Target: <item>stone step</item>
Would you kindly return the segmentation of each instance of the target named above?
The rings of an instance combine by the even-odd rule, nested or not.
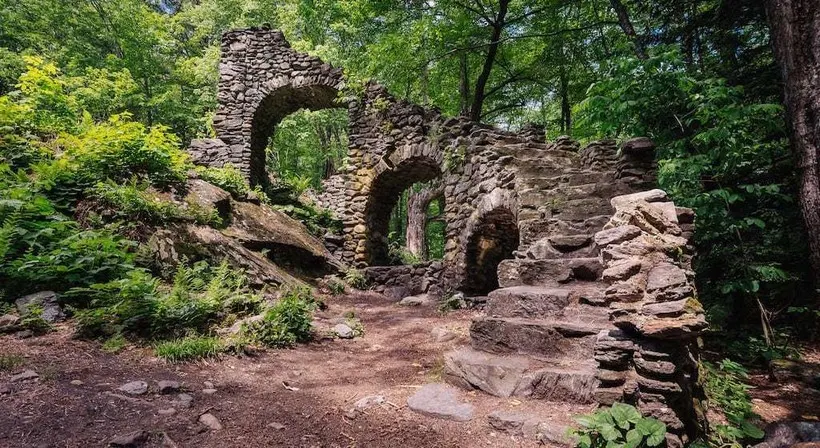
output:
[[[538,218],[519,220],[520,236],[522,245],[530,245],[542,239],[555,235],[587,234],[592,235],[601,230],[605,224],[609,221],[611,215],[598,215],[586,219],[580,222],[563,220],[555,218]]]
[[[584,233],[578,234],[561,234],[548,236],[540,239],[528,246],[524,252],[525,258],[536,259],[581,258],[587,258],[596,257],[599,252],[597,247],[593,242],[593,235]],[[523,249],[519,246],[519,252]]]
[[[597,334],[603,329],[612,328],[608,321],[601,322],[594,319],[579,321],[564,320],[559,318],[538,319],[501,317],[482,317],[473,320],[470,328],[471,344],[475,349],[493,353],[527,354],[543,359],[559,357],[578,359],[592,359]]]
[[[585,360],[557,359],[552,362],[541,362],[527,357],[512,355],[496,355],[467,348],[462,348],[445,354],[445,365],[443,378],[446,382],[465,389],[479,389],[491,395],[501,397],[525,397],[550,401],[558,401],[574,403],[590,403],[594,401],[594,393],[599,381],[595,378],[596,366],[595,361]]]
[[[489,293],[485,310],[487,315],[497,317],[513,317],[536,318],[586,316],[594,317],[601,321],[607,321],[609,317],[609,309],[590,305],[603,299],[604,293],[603,288],[587,287],[582,288],[568,287],[556,288],[533,286],[516,286],[498,289]]]
[[[501,262],[498,267],[498,274],[499,286],[503,288],[522,285],[537,286],[557,286],[574,281],[595,281],[599,280],[604,269],[601,261],[597,257],[583,258],[548,259],[541,260],[525,259],[508,259]]]

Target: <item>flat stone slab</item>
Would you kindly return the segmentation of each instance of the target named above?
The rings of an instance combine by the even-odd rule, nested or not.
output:
[[[474,408],[471,404],[460,402],[457,396],[457,390],[453,387],[442,384],[435,383],[424,386],[408,399],[408,407],[415,412],[432,417],[437,418],[456,421],[468,421],[473,418]]]

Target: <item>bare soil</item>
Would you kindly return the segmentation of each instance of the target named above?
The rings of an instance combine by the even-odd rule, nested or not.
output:
[[[495,398],[482,393],[461,391],[461,398],[475,406],[475,416],[471,422],[456,422],[421,416],[406,407],[407,398],[424,384],[440,381],[444,352],[467,343],[468,326],[474,312],[458,311],[442,315],[432,308],[402,308],[377,294],[354,294],[328,299],[330,308],[317,314],[317,322],[330,326],[346,312],[352,310],[364,325],[365,335],[352,340],[326,339],[287,350],[270,350],[251,357],[228,357],[195,363],[172,365],[153,357],[150,349],[132,347],[114,355],[102,351],[99,343],[72,339],[70,323],[45,336],[22,340],[7,336],[0,337],[0,355],[23,357],[23,364],[0,373],[0,447],[105,447],[113,437],[143,430],[152,433],[149,446],[220,447],[530,447],[536,444],[496,431],[487,424],[487,415],[496,410],[517,411],[561,424],[569,423],[571,415],[591,408],[533,401]],[[188,408],[176,404],[177,394],[158,395],[155,382],[162,380],[177,380],[194,399]],[[382,395],[389,401],[354,417],[346,415],[358,399],[372,395]],[[135,379],[145,381],[151,386],[147,394],[128,398],[116,388]],[[207,412],[217,417],[224,428],[214,432],[198,422],[199,416]],[[443,326],[459,335],[449,342],[436,342],[430,330]],[[11,375],[30,368],[39,374],[38,380],[9,383]],[[205,381],[214,383],[215,394],[203,393]],[[165,435],[176,444],[161,444]],[[4,384],[11,391],[3,395]]]

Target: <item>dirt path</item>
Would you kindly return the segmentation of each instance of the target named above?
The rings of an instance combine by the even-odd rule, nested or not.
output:
[[[330,322],[352,309],[364,324],[365,336],[352,340],[324,340],[290,350],[270,351],[248,358],[225,357],[217,361],[172,366],[154,358],[147,349],[133,349],[113,356],[101,351],[98,344],[70,339],[70,328],[64,327],[46,336],[24,340],[0,337],[0,354],[24,356],[24,364],[0,374],[0,447],[78,447],[105,446],[113,437],[141,430],[152,433],[151,446],[160,446],[163,432],[180,447],[527,447],[536,445],[493,430],[487,423],[487,415],[494,410],[513,410],[535,415],[543,419],[567,423],[575,408],[516,399],[500,399],[474,392],[461,392],[459,397],[475,406],[475,416],[471,422],[461,423],[422,416],[406,408],[407,399],[423,384],[439,381],[443,352],[465,343],[472,312],[460,311],[441,316],[433,309],[400,307],[375,294],[359,294],[330,299],[329,309],[318,314],[318,321]],[[179,393],[164,395],[156,393],[156,380],[178,380],[193,399],[187,408],[180,403]],[[346,415],[358,399],[376,394],[385,396],[387,403],[355,416]],[[134,398],[121,395],[115,390],[126,382],[144,380],[151,388],[147,394]],[[225,429],[212,432],[196,420],[206,411],[217,417]],[[33,369],[40,375],[38,380],[9,383],[9,377],[25,369]],[[430,333],[434,327],[446,327],[458,336],[452,340],[438,343]],[[213,382],[216,393],[202,392],[205,382]],[[1,394],[5,384],[9,393]]]

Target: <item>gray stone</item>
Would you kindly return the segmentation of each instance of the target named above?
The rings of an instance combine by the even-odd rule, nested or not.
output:
[[[280,423],[276,422],[271,422],[266,425],[266,427],[276,430],[283,430],[287,427],[286,426]]]
[[[201,392],[206,395],[212,395],[217,393],[218,391],[217,389],[211,388],[206,388],[201,390]]]
[[[223,429],[223,426],[217,417],[209,413],[205,413],[200,416],[198,421],[202,424],[208,428],[213,431],[218,431]]]
[[[178,392],[181,387],[180,383],[176,381],[168,380],[161,380],[157,382],[157,389],[160,394],[169,394]]]
[[[629,259],[619,260],[609,265],[603,272],[602,277],[604,281],[612,282],[617,281],[626,280],[639,273],[642,267],[642,263],[640,259],[630,258]]]
[[[652,292],[683,285],[687,283],[687,278],[685,272],[679,267],[667,262],[661,262],[654,266],[649,272],[647,284],[647,291]]]
[[[176,399],[171,403],[175,406],[183,408],[187,408],[190,407],[193,401],[193,396],[189,394],[185,393],[180,393],[182,394],[177,395]]]
[[[20,373],[12,376],[10,379],[11,382],[16,382],[36,379],[40,377],[34,370],[27,369]]]
[[[477,388],[491,395],[501,397],[511,397],[519,387],[526,373],[530,370],[531,364],[529,360],[523,357],[501,357],[470,349],[461,349],[445,354],[444,379],[449,383],[468,389]]]
[[[6,314],[1,316],[0,317],[0,333],[8,333],[18,331],[19,327],[20,318],[18,316],[10,314]]]
[[[354,409],[361,411],[362,410],[366,410],[379,405],[386,403],[385,397],[381,395],[372,395],[361,398],[354,403]]]
[[[339,323],[333,327],[333,331],[336,336],[342,339],[351,339],[355,337],[355,331],[349,326],[343,323]]]
[[[426,294],[421,294],[421,295],[405,297],[399,303],[399,305],[406,306],[423,306],[430,305],[431,301],[430,297]]]
[[[765,428],[766,437],[763,442],[753,446],[753,448],[785,448],[793,446],[799,443],[812,442],[816,442],[820,441],[820,422],[780,422],[771,424]]]
[[[121,386],[117,389],[120,391],[130,395],[141,395],[145,394],[148,390],[148,384],[143,381],[132,381]]]
[[[74,380],[70,381],[70,384],[74,386],[81,386],[85,383],[83,381],[79,380]]]
[[[26,317],[30,312],[33,306],[42,309],[42,319],[50,323],[58,322],[64,320],[66,316],[58,302],[59,295],[52,291],[44,291],[27,295],[16,300],[15,303],[21,316]]]
[[[430,332],[434,340],[439,343],[448,342],[458,338],[458,336],[456,333],[445,327],[436,327]]]
[[[139,430],[134,432],[117,436],[110,440],[108,446],[112,447],[127,448],[135,448],[144,446],[148,442],[150,435],[147,431]]]
[[[526,422],[532,418],[521,413],[506,411],[495,411],[488,415],[488,421],[491,427],[497,430],[513,435],[523,435],[523,428]]]
[[[619,226],[597,232],[594,237],[595,243],[600,247],[605,247],[609,245],[621,243],[636,238],[641,234],[641,230],[637,227],[632,225],[626,225],[622,226]]]
[[[437,418],[456,421],[469,421],[473,418],[474,409],[472,405],[460,401],[457,396],[457,390],[450,386],[442,384],[429,384],[424,386],[408,399],[408,407],[415,412],[432,417]]]

